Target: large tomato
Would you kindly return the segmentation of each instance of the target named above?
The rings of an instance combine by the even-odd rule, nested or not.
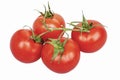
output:
[[[100,49],[105,43],[107,38],[107,34],[105,29],[103,25],[99,22],[95,20],[85,20],[84,18],[84,21],[79,23],[76,28],[77,30],[78,28],[82,30],[80,32],[76,31],[72,31],[72,34],[71,35],[73,40],[74,40],[79,44],[81,51],[90,53],[93,52],[94,52]]]
[[[58,73],[65,73],[71,71],[74,67],[75,69],[75,67],[79,61],[80,57],[80,49],[77,43],[71,39],[68,39],[65,45],[63,46],[65,47],[61,47],[59,43],[65,41],[65,38],[62,38],[60,42],[56,42],[53,41],[54,44],[55,42],[54,47],[52,44],[47,43],[43,46],[41,56],[42,60],[47,67],[51,70]],[[58,52],[58,54],[55,54],[55,52]],[[60,51],[57,51],[58,50]]]
[[[32,33],[31,30],[25,29],[21,29],[17,31],[13,34],[13,35],[10,42],[10,48],[12,53],[16,59],[22,62],[26,63],[30,63],[34,62],[40,58],[41,54],[41,52],[42,44],[34,42],[36,41],[31,38],[32,37]]]

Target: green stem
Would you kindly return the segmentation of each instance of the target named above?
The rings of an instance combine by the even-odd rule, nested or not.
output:
[[[42,22],[46,29],[50,31],[50,30],[47,25],[45,21],[45,17]]]
[[[47,31],[45,32],[44,32],[38,35],[38,37],[40,37],[50,32],[51,31]]]
[[[80,27],[73,24],[74,23],[76,22],[67,23],[73,26],[76,26],[77,29],[63,28],[65,27],[57,28],[49,28],[46,23],[45,21],[45,17],[42,22],[45,27],[48,31],[60,30],[67,31],[80,31],[79,27],[80,29]],[[77,21],[76,23],[78,23]]]
[[[82,21],[73,21],[70,23],[80,23]]]
[[[23,28],[27,27],[31,30],[32,34],[32,37],[36,37],[35,36],[34,32],[30,26],[26,25],[24,25]]]
[[[46,6],[44,6],[45,10],[44,14],[42,15],[46,18],[52,18],[54,16],[53,13],[50,8],[49,1],[48,3],[48,9],[47,11]]]
[[[47,28],[51,31],[57,30],[70,31],[81,31],[79,29],[75,29],[65,28]]]
[[[64,47],[67,42],[69,38],[69,36],[66,32],[67,37],[63,43],[63,45]]]
[[[31,30],[32,34],[30,38],[32,39],[37,43],[41,43],[42,42],[41,35],[40,37],[36,35],[35,34],[31,27],[30,27],[26,25],[22,28],[27,27]]]
[[[60,40],[62,36],[65,32],[66,31],[61,31],[63,32],[59,35],[58,39],[60,42]]]

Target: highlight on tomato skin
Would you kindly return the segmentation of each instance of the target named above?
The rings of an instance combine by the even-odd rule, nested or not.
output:
[[[102,48],[105,43],[107,39],[107,33],[103,25],[99,22],[95,20],[87,20],[88,24],[88,25],[93,24],[90,26],[92,26],[89,30],[88,32],[78,32],[72,31],[71,36],[73,40],[74,40],[79,44],[81,51],[88,53],[92,53],[97,51]],[[82,22],[81,22],[77,24],[77,26],[82,27]]]
[[[48,43],[45,44],[42,49],[41,56],[43,62],[47,67],[48,68],[54,72],[59,73],[66,73],[74,69],[77,65],[80,59],[80,49],[78,45],[74,40],[70,39],[69,38],[66,44],[65,44],[63,52],[58,54],[53,60],[51,60],[54,54],[54,48],[55,50],[54,46]],[[63,41],[66,40],[62,38],[59,40]]]
[[[26,29],[19,29],[21,30],[17,30],[12,36],[10,42],[10,49],[14,57],[19,61],[25,63],[32,63],[40,59],[41,55],[42,44],[40,43],[36,43],[32,38],[31,40],[32,32],[33,31]]]

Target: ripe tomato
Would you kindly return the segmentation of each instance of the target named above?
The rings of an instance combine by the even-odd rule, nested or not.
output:
[[[30,63],[34,62],[40,58],[41,54],[41,52],[42,44],[38,43],[37,43],[32,39],[31,38],[32,34],[31,30],[25,29],[21,29],[17,31],[13,34],[13,35],[10,42],[10,48],[13,55],[16,59],[22,62],[26,63]]]
[[[80,22],[77,26],[80,28],[83,28],[81,27],[86,28],[84,27],[88,28],[89,26],[90,30],[89,28],[89,32],[88,32],[82,31],[84,32],[80,31],[82,32],[72,31],[72,32],[71,36],[73,40],[74,40],[79,44],[81,51],[90,53],[93,52],[94,52],[100,49],[105,43],[107,38],[107,34],[105,29],[103,25],[99,22],[95,20],[86,20],[86,22],[84,21],[86,23],[88,23],[85,27],[84,23]]]
[[[65,27],[65,22],[63,18],[63,17],[58,14],[54,13],[52,17],[48,18],[46,18],[42,15],[41,15],[34,21],[33,25],[33,29],[36,35],[42,34],[43,33],[49,31],[46,27],[47,26],[49,28],[58,28]],[[60,33],[61,34],[63,30],[53,30],[55,31],[51,31],[46,34],[42,36],[41,36],[44,41],[48,39],[49,38],[54,38],[54,39],[59,37]]]
[[[55,47],[52,45],[48,43],[45,44],[42,49],[41,56],[43,63],[51,70],[58,73],[65,73],[71,71],[74,67],[75,69],[75,67],[79,61],[80,57],[80,49],[77,43],[71,39],[68,39],[64,47],[63,46],[63,51],[57,55],[53,53],[56,52],[58,52],[56,51],[61,49],[61,48],[58,43],[58,45],[55,44]],[[61,42],[65,41],[65,38],[61,38],[61,39],[60,43]],[[57,50],[55,50],[55,48],[57,45]],[[53,60],[53,55],[54,56],[57,56],[55,57],[54,58]]]

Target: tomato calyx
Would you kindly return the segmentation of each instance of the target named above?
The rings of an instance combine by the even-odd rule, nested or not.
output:
[[[92,30],[93,27],[93,23],[91,23],[89,24],[84,16],[84,15],[83,13],[83,18],[81,31],[84,32],[89,32],[91,28]]]
[[[76,29],[77,29],[81,32],[90,32],[90,30],[94,27],[92,22],[90,23],[89,24],[85,17],[83,13],[83,18],[82,22],[78,21],[74,21],[67,24],[74,26],[75,28]],[[77,22],[77,24],[82,23],[81,27],[80,25],[76,25]]]
[[[45,17],[43,18],[52,18],[54,16],[53,11],[52,13],[50,6],[48,1],[48,9],[47,11],[46,6],[44,6],[45,10],[44,14],[43,12],[40,12],[41,15]]]
[[[63,43],[56,39],[48,39],[52,42],[47,42],[52,45],[53,45],[54,49],[54,52],[52,57],[51,60],[52,62],[59,54],[61,59],[64,49],[64,47]]]
[[[43,43],[43,41],[41,37],[41,36],[45,34],[45,33],[39,35],[35,35],[35,34],[32,28],[26,25],[24,26],[23,27],[23,28],[28,27],[32,33],[32,36],[31,34],[30,39],[34,40],[36,43]]]
[[[32,34],[33,35],[29,38],[33,39],[36,43],[42,43],[43,42],[41,38],[39,36]]]
[[[36,43],[43,43],[43,41],[41,37],[39,36],[41,35],[35,35],[35,34],[31,28],[32,34],[33,35],[29,38],[33,39]]]
[[[63,41],[61,41],[62,33],[63,35],[65,31],[63,31],[59,37],[57,38],[59,39],[55,39],[49,38],[48,40],[50,41],[44,43],[46,43],[51,44],[54,48],[53,57],[52,55],[51,62],[59,55],[60,55],[60,59],[58,63],[60,63],[60,61],[62,57],[64,51],[64,47],[68,40],[68,38],[64,38],[66,39]],[[67,36],[69,35],[67,34],[66,32]]]

